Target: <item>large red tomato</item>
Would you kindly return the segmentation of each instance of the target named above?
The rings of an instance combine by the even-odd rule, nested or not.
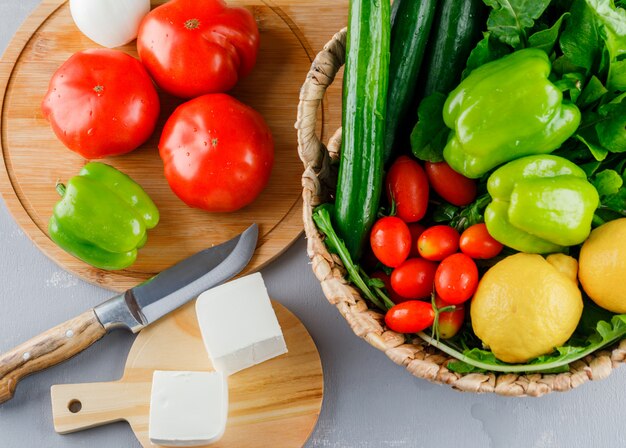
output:
[[[134,58],[120,51],[107,49],[92,49],[78,52],[69,58],[56,72],[50,82],[48,91],[42,103],[42,111],[45,118],[49,120],[56,135],[67,147],[88,159],[95,159],[124,154],[137,148],[148,139],[154,130],[160,110],[159,99],[151,79],[141,63]]]
[[[172,0],[152,10],[143,20],[138,31],[137,45],[140,58],[158,85],[169,93],[184,98],[190,98],[209,93],[225,92],[234,87],[238,80],[248,74],[255,65],[259,46],[259,32],[254,18],[248,10],[240,7],[228,7],[223,0]]]
[[[190,206],[204,209],[211,212],[228,212],[237,210],[251,203],[261,192],[269,180],[274,159],[274,144],[270,130],[261,115],[250,107],[225,94],[210,94],[196,98],[179,106],[165,124],[159,145],[160,155],[164,163],[165,175],[172,189],[180,199]]]

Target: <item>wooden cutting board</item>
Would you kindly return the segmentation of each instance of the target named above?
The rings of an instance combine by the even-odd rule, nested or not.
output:
[[[323,392],[323,377],[320,359],[314,343],[304,326],[291,312],[277,302],[272,302],[285,337],[289,353],[237,373],[229,378],[229,413],[226,431],[220,442],[210,446],[218,448],[289,448],[300,447],[306,442],[314,427],[321,408]],[[52,386],[51,390],[54,427],[58,433],[69,433],[123,420],[127,421],[143,447],[152,447],[148,434],[148,425],[152,375],[154,370],[174,370],[209,371],[213,369],[203,344],[195,313],[195,302],[140,332],[129,353],[123,378],[116,382]]]
[[[229,4],[247,6],[253,13],[260,28],[261,44],[257,65],[252,74],[238,85],[231,94],[261,112],[270,126],[276,142],[275,164],[269,186],[253,204],[238,212],[229,214],[212,214],[188,207],[172,193],[165,179],[157,148],[160,131],[167,117],[181,101],[161,92],[162,112],[156,132],[147,143],[130,154],[103,160],[129,175],[142,185],[160,209],[161,221],[157,228],[150,232],[147,245],[141,250],[137,262],[125,271],[109,272],[95,269],[59,249],[48,237],[47,225],[54,205],[59,199],[54,187],[57,181],[64,181],[77,174],[86,161],[59,142],[41,113],[40,105],[51,77],[58,67],[76,51],[98,46],[81,34],[72,21],[66,0],[44,0],[25,22],[8,47],[0,63],[0,191],[9,209],[21,227],[42,251],[61,266],[86,280],[114,290],[125,290],[198,251],[231,238],[255,221],[260,226],[260,237],[256,253],[246,272],[257,270],[284,251],[301,233],[301,179],[302,166],[297,154],[296,132],[294,127],[300,87],[315,55],[332,35],[346,24],[347,0],[229,0]],[[329,94],[335,97],[330,106],[326,103],[320,119],[322,136],[339,126],[341,102],[338,88]],[[120,48],[136,57],[135,43]]]

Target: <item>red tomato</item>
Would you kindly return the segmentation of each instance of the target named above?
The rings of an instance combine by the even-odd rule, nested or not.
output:
[[[418,221],[424,217],[428,206],[429,188],[427,179],[423,169],[416,161],[406,156],[401,156],[392,165],[386,177],[386,190],[389,202],[395,201],[397,211],[396,215],[404,221],[409,223]]]
[[[240,7],[228,7],[223,0],[170,0],[150,12],[140,24],[137,41],[138,52],[142,61],[158,85],[166,91],[178,97],[190,98],[209,93],[225,92],[233,88],[239,79],[247,75],[255,65],[259,46],[259,32],[254,18],[248,10]]]
[[[489,259],[498,255],[503,250],[503,245],[494,239],[489,233],[485,224],[481,223],[468,227],[462,234],[460,238],[460,248],[463,253],[475,259]]]
[[[439,312],[438,323],[439,337],[443,339],[448,339],[456,335],[462,328],[465,317],[465,310],[463,304],[453,305],[455,308],[453,311]],[[436,308],[441,309],[452,305],[450,304],[445,302],[437,295],[435,302]]]
[[[434,280],[436,292],[445,302],[456,305],[464,302],[471,298],[477,288],[479,277],[477,266],[471,258],[462,253],[457,253],[448,257],[442,261],[437,269]]]
[[[385,318],[385,322],[388,328],[399,333],[414,333],[419,332],[431,326],[434,323],[435,313],[430,302],[419,301],[415,300],[411,300],[396,305],[387,311]]]
[[[421,256],[429,260],[440,261],[459,250],[459,233],[452,227],[445,225],[438,225],[426,229],[420,236],[418,240],[418,251]]]
[[[411,235],[411,249],[409,255],[412,258],[419,257],[418,245],[418,241],[419,237],[426,229],[424,225],[417,223],[412,223],[408,225],[409,231]]]
[[[385,285],[385,289],[390,299],[396,304],[404,302],[408,299],[402,297],[396,293],[393,289],[391,285],[391,279],[389,275],[382,271],[375,271],[371,276],[371,278],[380,279]]]
[[[192,100],[179,106],[165,124],[159,145],[159,151],[164,164],[165,175],[174,193],[189,206],[201,208],[211,212],[229,212],[237,210],[253,202],[265,187],[269,179],[274,159],[274,145],[272,135],[262,116],[253,109],[225,94],[210,94]]]
[[[470,179],[455,171],[445,162],[439,162],[437,163],[425,162],[425,170],[430,184],[437,194],[450,203],[457,206],[464,206],[473,202],[477,195],[477,185],[475,180]]]
[[[50,82],[48,91],[42,103],[43,116],[51,123],[53,131],[65,146],[87,159],[96,159],[123,154],[134,150],[146,141],[154,131],[160,109],[159,99],[151,79],[139,61],[123,52],[109,49],[92,49],[78,52],[69,58],[55,73]]]
[[[372,250],[379,261],[385,265],[391,267],[396,267],[403,263],[407,258],[411,247],[411,235],[407,226],[402,220],[396,217],[385,217],[378,220],[374,225],[370,234],[370,241]]]
[[[407,260],[392,272],[391,277],[391,282],[393,290],[401,296],[407,299],[414,299],[429,298],[433,291],[433,285],[435,273],[437,269],[437,264],[422,258],[414,258]]]

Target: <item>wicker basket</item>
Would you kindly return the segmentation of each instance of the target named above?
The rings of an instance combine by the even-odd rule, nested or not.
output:
[[[447,369],[446,364],[453,359],[418,338],[406,344],[404,336],[389,330],[384,325],[383,315],[379,312],[368,308],[368,304],[356,289],[345,280],[346,273],[338,257],[329,253],[312,219],[312,212],[316,206],[329,201],[336,184],[337,174],[335,167],[330,162],[338,157],[341,141],[341,130],[337,131],[326,147],[316,135],[316,119],[318,110],[327,89],[344,63],[346,33],[345,29],[335,35],[314,60],[301,91],[297,122],[299,155],[304,164],[304,173],[302,177],[304,207],[303,212],[304,225],[307,238],[307,248],[314,272],[320,282],[324,293],[329,302],[336,306],[351,327],[355,334],[386,354],[394,362],[405,367],[414,376],[438,383],[447,384],[457,390],[480,393],[489,392],[510,396],[540,396],[553,391],[568,391],[588,381],[606,378],[616,366],[626,359],[626,338],[609,350],[599,351],[571,365],[570,372],[558,374],[530,374],[526,375],[494,373],[457,374]]]

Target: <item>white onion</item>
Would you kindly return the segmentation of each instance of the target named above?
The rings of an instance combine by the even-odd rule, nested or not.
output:
[[[150,10],[150,0],[70,0],[70,9],[74,21],[82,33],[95,42],[105,47],[114,48],[130,42],[136,38],[140,22]]]

